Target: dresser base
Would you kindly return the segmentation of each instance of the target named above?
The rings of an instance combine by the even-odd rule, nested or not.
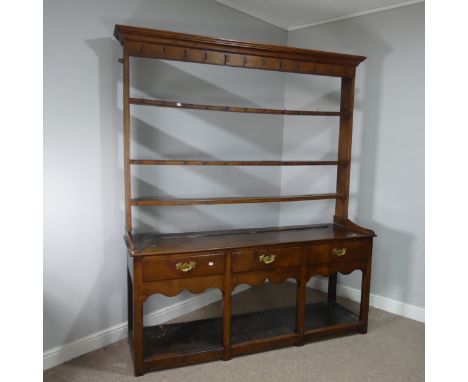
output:
[[[197,234],[153,235],[148,234],[127,238],[129,253],[128,278],[129,336],[137,377],[149,371],[181,366],[214,360],[228,360],[235,356],[264,351],[287,346],[299,346],[318,339],[351,333],[367,333],[373,232],[353,225],[349,227],[338,224],[325,225],[255,230],[222,231]],[[161,293],[167,296],[174,296],[185,290],[195,293],[201,293],[210,287],[220,290],[222,299],[221,317],[144,327],[143,322],[143,303],[152,294]],[[246,284],[256,288],[266,281],[279,284],[289,279],[295,279],[295,299],[286,301],[287,306],[273,309],[259,310],[261,304],[248,313],[236,314],[232,310],[232,294],[237,285]],[[362,276],[360,313],[354,313],[336,302],[337,273],[348,274],[358,270]],[[308,281],[315,276],[329,277],[329,285],[326,301],[318,302],[306,298]]]

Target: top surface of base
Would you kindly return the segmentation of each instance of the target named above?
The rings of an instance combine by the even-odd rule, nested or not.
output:
[[[349,229],[336,224],[320,224],[318,225],[260,228],[256,229],[241,229],[169,234],[158,234],[153,232],[134,234],[131,241],[127,238],[127,246],[132,254],[136,256],[193,252],[219,250],[260,246],[317,241],[326,241],[356,239],[373,236],[371,235]]]

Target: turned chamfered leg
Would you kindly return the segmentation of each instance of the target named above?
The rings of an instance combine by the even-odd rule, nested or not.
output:
[[[360,321],[362,321],[363,325],[360,331],[363,334],[367,333],[368,321],[369,306],[370,294],[371,268],[371,258],[370,256],[366,266],[362,273],[361,295],[360,314]]]
[[[328,291],[328,302],[336,302],[336,297],[337,277],[337,272],[336,272],[329,276]]]
[[[142,293],[142,263],[140,259],[135,259],[134,266],[133,300],[133,326],[134,360],[135,375],[140,376],[144,374],[143,351],[143,304],[145,299]]]
[[[230,345],[231,335],[231,297],[232,293],[231,268],[231,253],[226,254],[226,267],[224,283],[223,297],[223,360],[226,361],[232,359]]]

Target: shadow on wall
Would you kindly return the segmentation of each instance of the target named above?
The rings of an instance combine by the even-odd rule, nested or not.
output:
[[[282,128],[282,116],[264,116],[217,112],[194,111],[134,106],[132,112],[132,155],[136,157],[215,160],[244,159],[277,159],[281,157]],[[251,101],[258,87],[242,75],[241,71],[234,72],[230,70],[226,76],[226,68],[210,67],[206,65],[186,64],[193,68],[193,74],[183,69],[180,63],[170,63],[153,60],[132,60],[134,68],[131,93],[135,96],[190,102],[204,102],[216,104],[262,106]],[[278,195],[280,191],[280,168],[203,167],[193,166],[172,167],[156,166],[134,166],[132,170],[134,178],[134,195],[147,196],[163,195],[167,197],[199,197],[267,195]],[[156,230],[177,232],[187,230],[223,229],[240,226],[244,227],[264,225],[273,226],[278,224],[279,207],[276,203],[260,206],[252,206],[248,209],[237,206],[231,208],[229,213],[225,215],[226,206],[204,206],[193,208],[185,208],[186,218],[168,228],[167,221],[177,222],[181,215],[176,208],[139,209],[137,214],[142,213],[148,218],[150,211],[158,213],[154,217]],[[263,94],[277,85],[282,88],[282,77],[272,78],[270,73],[256,71],[255,75],[260,78],[270,78],[269,85],[262,89]],[[274,95],[266,102],[277,107],[281,97]],[[197,221],[197,226],[186,226],[190,220]],[[202,209],[205,219],[200,220]],[[159,223],[164,215],[163,227]]]
[[[134,182],[151,180],[164,188],[164,183],[157,180],[157,174],[162,175],[168,171],[177,174],[182,170],[186,172],[191,172],[201,177],[207,178],[212,182],[231,189],[233,194],[239,194],[251,190],[257,192],[266,191],[270,193],[278,190],[278,186],[274,176],[271,180],[256,176],[248,169],[244,170],[238,167],[194,166],[170,166],[158,168],[154,166],[134,166],[132,170]],[[165,129],[154,126],[134,117],[132,123],[135,128],[132,140],[141,147],[145,147],[147,153],[154,148],[154,153],[150,158],[194,159],[201,160],[225,160],[226,157],[215,156],[205,150],[193,145],[189,141],[185,141],[176,136],[169,134]],[[151,196],[163,196],[159,193],[140,187],[136,184],[132,195]],[[177,193],[180,198],[184,195],[188,197],[192,190],[180,187]],[[205,196],[212,196],[210,190],[204,190],[209,194]],[[166,197],[176,196],[165,193]]]
[[[158,27],[162,29],[172,29],[203,34],[221,34],[227,37],[258,36],[264,39],[278,40],[286,38],[286,32],[240,14],[210,0],[198,0],[196,4],[189,0],[141,0],[134,2],[119,2],[111,9],[106,2],[83,8],[75,15],[73,7],[56,7],[48,9],[48,21],[55,32],[72,20],[79,28],[60,38],[60,32],[53,37],[58,48],[65,37],[68,43],[84,49],[74,52],[83,55],[76,63],[76,77],[67,83],[53,82],[58,88],[73,83],[79,87],[76,94],[86,104],[86,92],[92,92],[88,98],[92,104],[89,110],[83,110],[79,104],[74,106],[79,112],[88,114],[90,118],[83,119],[97,125],[99,131],[87,129],[85,133],[97,140],[88,146],[92,152],[82,154],[95,158],[93,172],[102,172],[102,177],[91,178],[94,195],[84,195],[93,202],[93,207],[92,237],[82,237],[90,254],[96,254],[96,264],[89,269],[86,285],[76,280],[67,279],[65,272],[47,273],[48,283],[55,289],[44,295],[44,321],[49,323],[45,329],[50,331],[44,346],[62,345],[122,321],[126,315],[125,300],[126,261],[125,256],[125,247],[122,237],[124,223],[123,208],[122,139],[122,113],[119,103],[121,98],[118,94],[121,80],[121,65],[116,61],[121,55],[121,48],[112,35],[115,23]],[[217,214],[194,208],[192,214],[199,222],[208,221],[217,224]],[[77,252],[76,248],[69,253],[63,253],[63,261],[73,265],[71,254]],[[86,212],[73,207],[74,217],[86,218]],[[97,83],[82,82],[84,73],[92,78],[97,75]],[[86,40],[87,36],[107,36],[107,38],[98,38]],[[183,221],[184,217],[181,212],[173,215]],[[66,286],[67,295],[61,290],[60,286]],[[101,17],[102,12],[112,17]],[[270,213],[269,218],[273,220],[274,214]],[[71,114],[70,118],[80,116]],[[86,62],[80,64],[81,58]],[[80,164],[78,158],[74,163]]]
[[[80,308],[73,323],[68,326],[68,334],[59,342],[66,344],[89,333],[90,328],[107,328],[118,319],[127,315],[123,297],[125,292],[124,284],[119,280],[126,280],[126,258],[122,255],[125,251],[122,236],[122,228],[124,223],[123,212],[118,206],[123,198],[123,177],[119,167],[119,137],[115,129],[120,124],[121,112],[117,105],[117,85],[120,74],[120,67],[116,64],[120,53],[118,48],[111,38],[85,40],[86,45],[95,53],[98,58],[99,84],[98,82],[100,119],[100,162],[95,164],[101,171],[101,195],[97,196],[102,218],[99,235],[104,244],[97,250],[103,255],[96,260],[101,262],[99,269],[89,289],[89,293]],[[44,314],[48,317],[55,311],[60,311],[60,309],[48,309],[47,296],[44,296]],[[50,281],[51,285],[59,285],[63,283],[62,276],[51,274],[47,277],[57,277],[57,282]],[[100,291],[112,289],[103,301]],[[121,307],[121,314],[115,315],[115,307]],[[70,291],[68,297],[72,300],[75,293]],[[90,248],[94,249],[95,243],[89,242]],[[104,224],[104,216],[107,222],[112,224]],[[78,296],[82,291],[75,291]]]
[[[372,227],[378,235],[383,236],[383,240],[379,240],[378,236],[374,241],[373,255],[373,276],[377,280],[379,280],[378,285],[379,290],[375,290],[371,291],[379,295],[387,295],[391,293],[392,297],[398,301],[410,301],[409,290],[408,286],[412,284],[412,273],[414,268],[410,261],[411,257],[407,255],[413,253],[414,237],[408,233],[390,228],[376,222],[372,222]],[[394,277],[398,274],[398,280]]]
[[[249,70],[191,63],[168,62],[148,59],[134,59],[132,63],[135,71],[131,80],[132,86],[131,92],[134,97],[146,97],[173,101],[254,107],[264,107],[283,108],[282,90],[284,75],[275,76],[271,72],[256,70]],[[207,133],[205,139],[212,140],[222,136],[230,141],[209,143],[195,139],[195,142],[204,144],[205,148],[224,156],[231,154],[233,158],[248,151],[251,156],[261,153],[260,159],[265,155],[274,158],[281,154],[282,126],[282,116],[212,112],[189,110],[177,111],[173,109],[140,107],[136,106],[134,111],[150,118],[153,125],[160,120],[157,115],[171,115],[171,125],[165,127],[167,133],[173,135],[179,132],[180,126],[173,126],[179,123],[186,123],[182,138],[192,137],[197,138],[195,129],[203,128]],[[166,149],[156,140],[151,143],[165,154],[174,155],[171,147],[166,145]],[[223,150],[218,149],[215,144],[219,145]],[[261,104],[253,100],[262,100]],[[264,84],[259,88],[258,83]]]
[[[227,104],[231,106],[262,107],[282,108],[284,107],[282,89],[274,88],[276,84],[285,79],[285,74],[280,72],[241,68],[218,65],[209,65],[192,62],[171,61],[132,57],[131,62],[132,71],[131,76],[132,92],[139,92],[151,98],[177,100],[182,102],[195,103],[203,102],[223,105]],[[275,116],[263,115],[259,119],[278,118]],[[209,113],[206,115],[227,115],[220,113]],[[275,91],[266,91],[270,85]],[[255,114],[250,114],[247,118],[255,117]],[[273,86],[268,84],[274,82]]]
[[[115,300],[119,301],[122,307],[122,317],[126,315],[124,303],[122,283],[116,284],[117,280],[125,280],[126,258],[115,252],[125,253],[122,237],[123,217],[123,181],[121,148],[122,144],[121,127],[122,111],[119,105],[119,93],[121,89],[117,86],[121,80],[121,66],[118,62],[122,49],[114,38],[90,39],[84,42],[98,56],[100,114],[101,162],[96,164],[106,177],[102,179],[100,202],[103,217],[114,213],[111,226],[102,223],[102,235],[104,239],[102,263],[86,299],[80,311],[62,343],[67,343],[76,338],[77,334],[86,332],[85,327],[104,328],[116,320],[110,316],[110,305],[115,305]],[[223,129],[226,137],[232,137],[235,144],[243,143],[250,148],[252,156],[258,148],[264,156],[281,157],[282,118],[274,117],[262,119],[262,126],[238,126],[239,122],[231,121],[222,113],[189,113],[191,118],[218,130]],[[133,120],[136,125],[136,143],[145,146],[152,140],[163,143],[158,154],[168,155],[174,148],[178,151],[211,158],[226,159],[209,153],[191,144],[191,140],[184,141],[166,131],[151,126],[138,118]],[[251,105],[251,101],[201,79],[166,63],[159,63],[155,79],[167,72],[171,86],[173,79],[192,88],[203,89],[203,96],[210,94],[216,99],[230,100],[235,103]],[[256,188],[268,194],[279,194],[279,172],[271,173],[278,178],[278,183],[256,178],[252,173],[233,168],[230,173],[219,174],[211,174],[208,169],[190,168],[201,177],[208,178],[224,187],[233,186],[239,191],[246,191],[243,185],[256,182]],[[183,213],[181,208],[176,208],[171,222],[182,221],[189,215],[201,229],[206,227],[226,226],[229,222],[226,213],[222,214],[210,213],[198,207],[185,207]],[[152,75],[150,66],[146,66],[142,77],[137,77],[132,90],[147,92],[145,86],[151,83],[143,77]],[[256,216],[266,216],[270,221],[268,225],[276,225],[278,217],[278,205],[270,204],[267,208],[271,211],[266,214],[256,214]],[[158,218],[154,207],[143,212],[143,222],[139,216],[136,220],[146,231],[155,228],[146,222],[148,214]],[[99,290],[109,283],[110,277],[115,289],[112,295],[107,295],[105,300],[100,299]],[[137,188],[159,192],[153,185],[146,183],[144,179],[136,178]],[[223,153],[237,157],[233,144],[231,150]],[[158,296],[158,301],[153,302],[166,305],[165,298]],[[269,133],[265,134],[261,127],[269,128]],[[230,147],[226,142],[220,142],[220,146]],[[187,297],[183,294],[176,298],[181,300]],[[195,126],[183,126],[188,130]],[[186,189],[190,189],[190,184],[185,184]],[[114,207],[120,205],[120,210]]]
[[[353,34],[353,50],[365,55],[368,51],[373,52],[362,65],[360,74],[358,68],[358,79],[356,86],[355,125],[359,133],[360,141],[358,146],[360,150],[359,163],[359,171],[357,192],[351,193],[351,205],[355,204],[356,223],[373,229],[379,235],[374,241],[373,272],[373,278],[379,280],[377,291],[374,282],[371,292],[384,295],[390,295],[400,301],[409,301],[407,286],[411,285],[413,267],[409,256],[413,251],[415,237],[409,233],[386,226],[375,220],[377,164],[379,136],[381,132],[380,119],[381,121],[383,85],[382,81],[384,64],[386,58],[393,49],[390,45],[357,22],[347,24],[347,28],[328,28],[327,32],[331,41],[347,41],[346,35],[341,37],[340,33]],[[352,282],[346,284],[360,287],[360,280],[354,276]],[[361,121],[360,126],[356,126],[357,120]],[[353,164],[356,163],[355,155],[353,155]],[[358,80],[364,74],[362,82]]]

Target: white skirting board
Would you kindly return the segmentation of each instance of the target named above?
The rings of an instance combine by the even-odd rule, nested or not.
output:
[[[125,338],[128,336],[128,322],[123,322],[67,344],[49,349],[43,353],[43,369],[45,370],[87,353],[98,349]],[[144,324],[150,326],[161,324],[173,319],[189,313],[219,300],[219,291],[213,290],[206,293],[192,297],[155,311],[144,316]],[[244,291],[250,287],[246,285],[241,285],[236,288],[234,294]]]
[[[43,366],[44,370],[55,366],[74,358],[100,348],[127,337],[127,322],[126,321],[67,344],[53,348],[44,352],[43,357]],[[155,325],[163,323],[203,307],[219,300],[219,292],[215,290],[193,297],[158,310],[149,314],[144,317],[144,321],[146,325]],[[370,298],[370,305],[376,308],[422,322],[424,322],[425,310],[422,308],[377,295],[371,293]],[[337,286],[337,295],[358,302],[360,301],[360,290],[339,284]],[[310,287],[326,292],[328,287],[328,283],[327,279],[319,277],[314,277],[306,284]],[[241,292],[249,288],[247,285],[242,285],[236,288],[235,293]]]
[[[379,309],[411,319],[422,322],[425,322],[425,309],[417,306],[405,303],[385,297],[371,293],[370,296],[370,306]],[[361,290],[340,284],[337,284],[337,296],[340,296],[356,302],[360,302]],[[312,277],[306,285],[310,287],[324,292],[328,292],[328,279],[321,277]]]

